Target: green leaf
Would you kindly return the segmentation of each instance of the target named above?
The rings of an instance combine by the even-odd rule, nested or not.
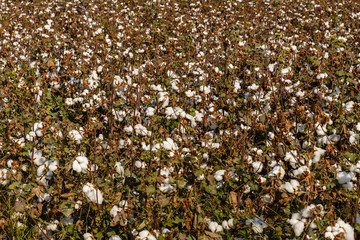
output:
[[[103,239],[103,237],[104,237],[102,232],[101,231],[99,232],[94,236],[98,239]]]
[[[66,217],[70,217],[71,215],[74,211],[74,204],[70,201],[65,201],[60,204],[59,211],[65,215]]]
[[[8,189],[13,190],[17,188],[20,184],[19,182],[14,182],[10,185],[9,185]]]
[[[156,188],[152,185],[147,187],[146,186],[146,191],[148,195],[151,195],[155,193],[156,192]]]

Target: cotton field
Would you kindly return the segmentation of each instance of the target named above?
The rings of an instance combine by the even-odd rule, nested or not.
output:
[[[0,6],[0,239],[150,239],[339,239],[354,240],[360,238],[359,196],[360,192],[360,45],[360,6],[358,1],[344,0],[325,1],[239,0],[214,1],[157,0],[149,1],[92,0],[18,1],[3,0]]]

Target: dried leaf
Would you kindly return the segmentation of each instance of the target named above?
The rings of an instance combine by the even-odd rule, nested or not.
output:
[[[234,208],[235,207],[238,205],[237,193],[236,193],[232,191],[233,192],[230,192],[229,198],[230,202]]]
[[[118,213],[112,220],[110,224],[111,228],[112,227],[119,225],[122,226],[126,226],[127,222],[127,215],[126,213],[122,211],[123,212]]]
[[[39,185],[35,187],[34,187],[31,192],[33,193],[38,197],[40,197],[44,192],[44,187],[43,187]]]
[[[204,233],[212,239],[216,239],[221,240],[222,239],[221,235],[208,231],[204,231],[206,232]]]
[[[0,221],[0,227],[4,232],[5,228],[6,227],[8,226],[8,222],[5,218],[1,218]]]
[[[17,200],[15,203],[14,207],[14,211],[16,212],[20,212],[21,213],[25,212],[26,208],[26,204],[22,201],[21,200]]]

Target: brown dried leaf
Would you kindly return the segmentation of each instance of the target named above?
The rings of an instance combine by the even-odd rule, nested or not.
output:
[[[218,240],[216,239],[221,240],[222,239],[221,235],[208,231],[204,231],[206,232],[204,233],[212,239],[215,239]]]
[[[238,205],[237,193],[236,193],[232,191],[233,192],[230,192],[229,198],[230,202],[234,208],[235,207]]]
[[[122,226],[126,226],[127,222],[127,215],[126,213],[122,211],[123,212],[118,213],[112,220],[110,224],[111,228],[112,227],[119,225]]]
[[[26,203],[22,202],[24,201],[18,200],[17,200],[14,205],[14,210],[15,212],[19,212],[21,213],[25,212],[26,208]]]
[[[44,188],[42,186],[38,185],[39,186],[34,187],[31,192],[33,193],[38,197],[44,193]]]
[[[0,221],[0,227],[4,232],[5,228],[6,227],[8,226],[8,222],[5,218],[1,218]]]

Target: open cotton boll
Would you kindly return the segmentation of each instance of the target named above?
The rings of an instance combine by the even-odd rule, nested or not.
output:
[[[43,165],[44,164],[46,159],[44,158],[46,157],[42,157],[42,151],[40,150],[34,149],[34,154],[33,158],[34,162],[37,166]],[[32,151],[29,150],[29,156],[32,160]]]
[[[42,165],[38,167],[37,172],[37,176],[42,176],[44,173],[46,166],[44,165]]]
[[[57,167],[59,164],[60,163],[59,160],[49,160],[45,162],[45,166],[48,167],[49,170],[54,172],[55,171],[57,170]]]
[[[219,224],[216,222],[211,221],[208,223],[208,227],[211,232],[217,232],[217,231]]]
[[[293,193],[298,190],[299,185],[300,185],[298,181],[294,179],[293,178],[290,182],[286,182],[286,183],[281,185],[280,188],[280,190],[286,191],[290,193]]]
[[[304,173],[306,173],[304,172],[310,173],[310,171],[308,167],[306,166],[302,166],[297,169],[293,170],[292,174],[295,178],[296,177],[300,175],[300,176]]]
[[[257,161],[258,162],[252,162],[253,170],[254,173],[260,173],[263,169],[263,164],[261,162]]]
[[[281,73],[283,75],[285,75],[291,72],[291,67],[288,67],[283,69],[282,68]]]
[[[88,168],[88,162],[89,162],[87,158],[88,157],[82,156],[77,156],[73,163],[72,167],[74,171],[79,172],[77,173],[83,172],[81,173],[86,173],[86,172]]]
[[[47,225],[46,229],[51,231],[55,231],[56,230],[59,223],[60,222],[56,220],[52,223]]]
[[[94,239],[91,233],[87,233],[83,234],[83,236],[84,240],[93,240]]]
[[[344,233],[345,240],[354,240],[354,230],[351,226],[351,225],[344,222],[343,220],[339,219],[338,219],[337,223],[332,227],[330,226],[325,229],[325,238],[335,239],[335,237],[341,233]]]
[[[277,166],[279,165],[275,166],[271,172],[269,172],[268,176],[271,177],[277,176],[279,179],[283,179],[283,178],[285,174],[285,170],[281,167],[283,166]]]
[[[350,136],[349,139],[350,144],[354,145],[358,143],[357,139],[359,139],[359,134],[356,133],[352,131],[349,131]]]
[[[352,180],[356,180],[356,176],[352,172],[346,173],[348,172],[341,171],[336,174],[336,179],[338,180],[339,184],[344,184],[350,182]]]
[[[120,162],[116,162],[115,165],[115,166],[117,172],[120,176],[124,176],[124,168],[121,164]]]
[[[8,171],[7,169],[0,169],[0,182],[2,185],[6,185],[11,182],[10,181],[10,180],[7,179],[7,175]]]
[[[117,111],[114,109],[112,109],[112,113],[114,116],[114,120],[121,122],[125,119],[126,115],[126,112],[124,111]]]
[[[161,145],[164,149],[169,150],[178,150],[178,147],[176,143],[170,138],[166,138],[166,141],[162,142]]]
[[[226,170],[219,170],[215,172],[214,177],[216,181],[222,181],[223,179],[224,174],[225,176]]]
[[[83,137],[81,133],[77,130],[71,130],[69,133],[69,137],[73,140],[77,142],[77,144],[80,144],[82,139],[83,139]]]
[[[341,105],[344,107],[345,111],[350,112],[351,112],[355,103],[352,101],[348,101],[350,102],[344,103]]]
[[[142,230],[135,239],[138,240],[156,240],[155,236],[151,234],[148,230]]]
[[[311,164],[312,163],[318,163],[320,160],[321,156],[325,154],[326,152],[327,151],[321,148],[315,147],[314,150],[315,148],[314,156],[312,160],[313,161],[309,163]]]
[[[356,130],[359,131],[360,131],[360,122],[358,122],[355,127]]]
[[[151,115],[152,117],[155,113],[156,109],[152,107],[148,107],[146,110],[145,114],[150,117]]]
[[[103,200],[103,198],[102,194],[99,189],[96,189],[93,184],[89,183],[88,183],[82,187],[84,188],[82,189],[85,194],[88,201],[100,204],[102,204]]]
[[[142,124],[138,124],[134,126],[135,132],[135,133],[138,137],[139,135],[142,136],[151,136],[151,131],[148,131]]]
[[[111,240],[121,240],[121,238],[117,235],[113,235],[115,236],[112,236],[108,239]]]

